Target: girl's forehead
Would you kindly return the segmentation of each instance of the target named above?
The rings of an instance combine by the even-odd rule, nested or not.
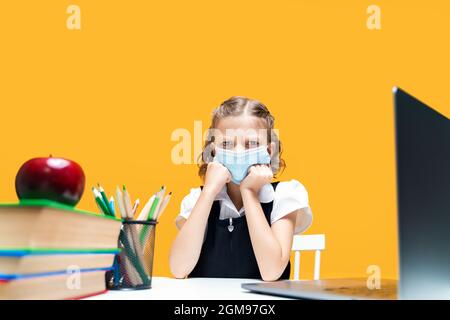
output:
[[[244,132],[242,133],[248,132],[249,134],[253,134],[261,132],[267,129],[266,122],[261,118],[255,116],[249,115],[241,115],[237,116],[231,116],[225,117],[220,119],[216,125],[217,130],[224,135],[228,135],[233,132]]]

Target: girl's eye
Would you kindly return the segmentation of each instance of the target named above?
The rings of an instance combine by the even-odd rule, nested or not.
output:
[[[222,148],[227,149],[231,149],[233,146],[231,141],[223,141],[222,144]]]
[[[259,146],[259,142],[257,141],[248,141],[246,144],[246,148],[254,148]]]

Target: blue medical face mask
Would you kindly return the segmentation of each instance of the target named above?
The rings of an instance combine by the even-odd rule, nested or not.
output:
[[[222,164],[230,171],[231,175],[231,179],[233,183],[239,185],[243,179],[247,176],[248,170],[252,165],[259,164],[270,164],[271,159],[269,154],[267,150],[267,146],[262,146],[256,148],[250,149],[243,151],[233,151],[216,147],[215,152],[214,160]]]

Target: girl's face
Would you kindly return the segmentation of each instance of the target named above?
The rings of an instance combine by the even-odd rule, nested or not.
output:
[[[218,121],[216,129],[214,133],[215,139],[214,143],[216,147],[233,151],[242,151],[267,145],[269,154],[273,154],[274,143],[268,145],[267,136],[267,127],[264,120],[255,116],[249,115],[241,115],[239,116],[231,116],[223,118]]]

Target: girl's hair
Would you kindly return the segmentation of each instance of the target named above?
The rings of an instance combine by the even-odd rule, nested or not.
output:
[[[199,170],[198,174],[203,180],[206,173],[208,163],[213,159],[214,155],[211,149],[210,144],[214,142],[215,138],[213,133],[217,127],[218,122],[222,119],[229,116],[238,116],[244,114],[255,116],[265,121],[267,132],[267,141],[268,145],[273,141],[278,149],[271,155],[272,159],[276,159],[275,163],[271,163],[271,165],[274,176],[285,169],[286,165],[285,161],[281,158],[282,148],[281,142],[274,130],[274,118],[266,106],[257,100],[252,99],[240,96],[234,96],[223,102],[220,106],[213,110],[211,125],[209,128],[202,152],[199,156],[198,163]]]

